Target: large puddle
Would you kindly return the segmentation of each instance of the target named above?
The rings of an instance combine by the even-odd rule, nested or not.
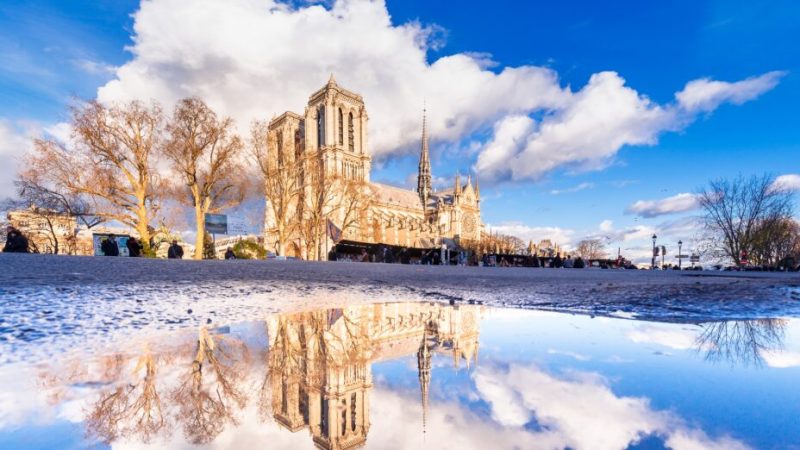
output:
[[[800,319],[769,319],[691,324],[661,323],[443,303],[385,303],[272,315],[239,325],[168,334],[147,342],[127,342],[111,354],[76,357],[35,366],[7,365],[0,374],[0,448],[292,448],[344,449],[349,448],[464,448],[587,449],[661,448],[690,449],[785,448],[800,444]]]

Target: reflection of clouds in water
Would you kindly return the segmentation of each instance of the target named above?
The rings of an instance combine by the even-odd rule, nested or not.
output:
[[[561,355],[570,357],[575,359],[579,361],[588,361],[592,359],[590,357],[576,352],[568,351],[553,349],[548,349],[547,353],[551,355]]]
[[[800,366],[800,352],[773,350],[761,352],[761,355],[764,361],[769,367],[778,368],[787,368]]]
[[[552,442],[558,448],[569,447],[577,449],[614,449],[625,448],[646,436],[655,435],[665,438],[666,443],[673,448],[721,448],[732,449],[747,448],[744,444],[727,437],[712,439],[701,430],[689,428],[680,418],[670,412],[652,410],[647,398],[617,397],[609,387],[606,379],[599,375],[582,372],[573,372],[560,379],[533,366],[512,365],[505,369],[491,368],[484,366],[477,370],[475,380],[479,393],[491,406],[492,418],[501,424],[517,430],[534,419],[544,431],[528,433],[535,435],[535,447],[540,447],[539,442]]]
[[[651,343],[677,350],[685,350],[694,349],[696,345],[697,332],[692,331],[684,328],[676,330],[674,326],[664,326],[653,324],[640,326],[627,333],[627,338],[634,343]]]
[[[789,322],[784,319],[759,319],[753,320],[707,322],[699,324],[697,329],[677,328],[673,325],[659,324],[642,325],[627,333],[626,338],[635,343],[655,344],[676,350],[694,350],[702,354],[705,359],[712,362],[727,362],[733,365],[750,365],[759,366],[766,364],[772,367],[788,367],[800,365],[800,353],[783,351],[786,329]]]

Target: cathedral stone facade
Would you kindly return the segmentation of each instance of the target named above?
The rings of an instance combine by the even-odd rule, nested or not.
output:
[[[458,174],[449,190],[433,190],[426,120],[423,112],[420,159],[416,191],[370,181],[371,157],[368,142],[368,115],[362,96],[338,85],[332,75],[327,84],[312,94],[302,115],[288,111],[269,122],[270,150],[281,158],[313,158],[320,167],[325,183],[344,180],[358,185],[369,205],[355,222],[345,224],[343,208],[333,208],[327,218],[343,231],[343,238],[351,241],[419,248],[439,248],[443,243],[451,247],[459,240],[480,241],[484,228],[480,213],[480,194],[478,183],[468,176],[463,181]],[[276,247],[275,219],[268,204],[265,230],[267,247]],[[300,237],[290,240],[284,255],[304,257],[309,254]],[[304,213],[300,213],[297,220],[305,220]]]

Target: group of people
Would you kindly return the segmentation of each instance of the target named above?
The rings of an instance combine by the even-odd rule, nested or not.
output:
[[[119,245],[115,235],[111,234],[101,242],[100,248],[103,256],[120,256]],[[125,245],[128,251],[128,257],[142,257],[144,253],[144,248],[141,242],[136,238],[132,236],[127,238]],[[177,240],[173,240],[168,250],[167,255],[168,259],[182,259],[184,254],[182,246],[178,244]],[[151,243],[151,249],[153,244]]]
[[[484,256],[484,265],[504,267],[531,267],[554,268],[586,268],[586,262],[580,257],[574,258],[568,254],[564,259],[559,252],[555,257],[550,258],[541,256],[529,256],[509,257],[501,256],[499,263],[494,256]]]

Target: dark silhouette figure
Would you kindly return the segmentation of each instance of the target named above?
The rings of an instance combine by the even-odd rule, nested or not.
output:
[[[130,237],[126,242],[126,246],[130,257],[141,257],[143,248],[141,243],[134,237]]]
[[[173,240],[168,250],[168,255],[167,255],[169,259],[182,259],[184,254],[183,248],[177,242],[177,240]]]
[[[29,253],[29,244],[27,239],[19,230],[12,226],[7,226],[7,233],[6,242],[2,252],[9,253]]]
[[[227,247],[227,249],[224,256],[225,260],[237,259],[236,258],[236,256],[234,252],[231,247]]]
[[[101,250],[105,256],[119,256],[119,249],[117,241],[115,235],[111,234],[102,242],[101,246]]]

